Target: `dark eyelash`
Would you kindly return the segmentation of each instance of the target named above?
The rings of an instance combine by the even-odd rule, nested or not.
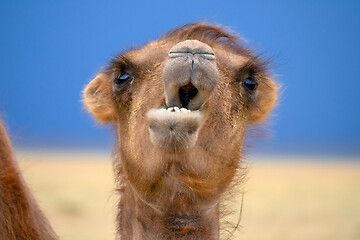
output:
[[[118,76],[125,73],[130,73],[132,74],[136,72],[136,67],[131,60],[130,62],[129,58],[125,56],[127,55],[120,55],[116,57],[112,59],[111,59],[110,63],[107,69],[106,70],[107,73],[110,74]]]

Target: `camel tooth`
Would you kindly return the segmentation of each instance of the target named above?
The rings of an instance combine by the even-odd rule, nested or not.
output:
[[[174,107],[175,112],[180,112],[180,109],[178,107]]]

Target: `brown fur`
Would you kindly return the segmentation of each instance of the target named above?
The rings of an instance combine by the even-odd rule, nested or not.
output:
[[[57,235],[56,235],[28,189],[16,163],[10,140],[0,118],[0,240],[47,240],[58,239]]]
[[[204,23],[189,24],[171,31],[157,40],[149,43],[141,48],[128,51],[111,61],[110,66],[89,83],[84,92],[85,107],[101,122],[111,122],[117,130],[118,142],[115,164],[115,168],[121,199],[119,203],[118,228],[121,239],[219,239],[219,203],[224,192],[233,180],[240,163],[244,135],[248,126],[261,122],[275,105],[277,87],[266,70],[266,62],[241,46],[237,36],[229,33],[225,28]],[[200,77],[195,84],[207,81],[206,73],[216,72],[214,89],[206,90],[206,97],[202,98],[201,116],[192,122],[197,134],[187,133],[186,122],[191,120],[173,115],[158,119],[148,112],[162,105],[168,104],[177,106],[176,101],[170,101],[167,97],[173,86],[167,86],[168,77],[172,81],[176,78],[174,87],[181,80],[188,74],[186,66],[180,70],[176,62],[188,61],[187,52],[175,54],[181,55],[179,60],[169,60],[168,53],[177,43],[203,46],[204,49],[211,48],[215,54],[216,71],[208,69],[213,69],[212,60],[200,59],[198,64]],[[114,79],[124,74],[132,75],[135,79],[122,85],[120,90],[114,91]],[[249,93],[241,83],[249,77],[259,85],[255,93]],[[175,131],[174,135],[166,135],[167,130]],[[166,141],[175,141],[171,144],[166,145]],[[199,40],[197,41],[184,42],[186,40]]]

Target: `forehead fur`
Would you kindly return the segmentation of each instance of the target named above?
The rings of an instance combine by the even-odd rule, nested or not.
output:
[[[240,37],[232,33],[228,28],[221,26],[205,23],[191,23],[171,30],[154,41],[146,44],[142,47],[136,48],[132,48],[118,55],[113,59],[112,59],[108,68],[108,72],[120,71],[122,66],[136,67],[136,65],[143,66],[156,62],[162,62],[167,55],[170,48],[177,43],[186,40],[197,40],[207,44],[214,48],[221,49],[222,51],[227,53],[227,56],[233,55],[235,57],[236,55],[244,57],[250,60],[249,64],[255,67],[257,72],[267,73],[269,61],[255,54],[255,51],[243,48],[244,42]],[[233,58],[234,61],[237,58]]]
[[[249,57],[252,56],[252,52],[243,48],[240,44],[242,40],[238,35],[231,34],[229,29],[225,27],[206,23],[190,23],[178,28],[173,29],[158,39],[163,40],[174,40],[178,41],[191,40],[198,40],[202,42],[206,43],[210,45],[218,45],[226,50],[235,54],[247,56]]]

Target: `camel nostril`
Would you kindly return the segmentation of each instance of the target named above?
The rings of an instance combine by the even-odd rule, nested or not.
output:
[[[192,83],[189,83],[179,88],[179,94],[182,107],[187,108],[188,105],[191,99],[192,99],[197,95],[198,91],[198,89],[196,89]]]

